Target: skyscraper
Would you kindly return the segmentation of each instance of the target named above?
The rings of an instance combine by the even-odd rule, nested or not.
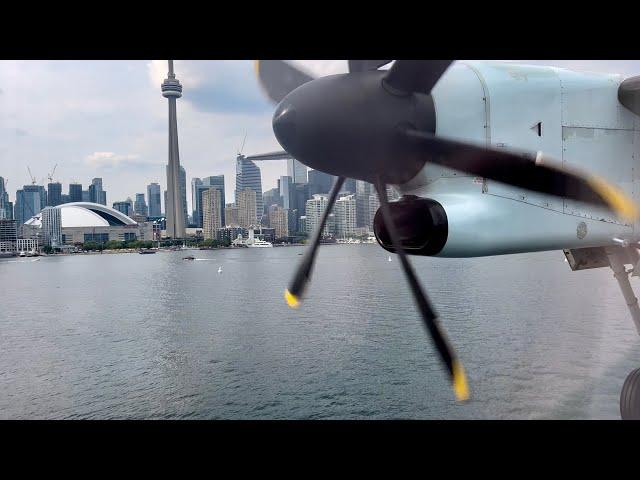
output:
[[[167,176],[167,202],[165,206],[167,223],[167,236],[174,238],[181,238],[185,237],[186,213],[186,174],[184,180],[184,203],[182,197],[182,192],[180,186],[182,182],[179,157],[176,104],[176,100],[182,96],[182,86],[175,76],[173,66],[173,60],[168,60],[169,69],[168,76],[164,81],[161,87],[163,97],[168,98],[169,114],[169,134]]]
[[[95,203],[101,204],[106,206],[106,191],[103,190],[102,178],[94,178],[89,188],[89,201]]]
[[[375,190],[372,184],[368,182],[360,180],[356,180],[356,203],[357,227],[363,227],[367,226],[369,219],[369,196],[373,194]]]
[[[292,177],[292,183],[305,184],[307,183],[307,167],[296,159],[291,158],[287,160],[287,176]]]
[[[161,192],[160,185],[156,183],[152,183],[147,186],[147,190],[148,210],[149,208],[148,217],[160,217],[162,212],[161,207]]]
[[[247,188],[252,189],[256,195],[256,216],[258,223],[261,219],[264,211],[264,207],[262,194],[261,175],[259,167],[257,167],[253,161],[246,159],[244,155],[238,155],[236,159],[236,188],[235,192],[236,196],[236,204],[238,204],[238,195]]]
[[[335,179],[335,177],[331,175],[321,171],[315,170],[309,170],[308,175],[308,184],[313,185],[319,186],[320,191],[316,193],[329,193]]]
[[[246,188],[235,195],[238,197],[237,203],[238,209],[238,215],[239,225],[244,228],[254,227],[258,225],[258,221],[256,215],[256,194],[254,190],[250,188]]]
[[[351,194],[355,194],[356,192],[356,180],[351,178],[346,178],[341,189],[339,193]]]
[[[6,190],[5,181],[3,177],[0,177],[0,220],[4,219],[9,220],[13,219],[13,204],[9,200],[8,192]]]
[[[239,227],[240,223],[239,222],[239,210],[237,206],[233,204],[227,204],[225,207],[225,222],[226,222],[225,226],[234,227]]]
[[[279,180],[279,192],[281,199],[281,203],[283,208],[287,209],[294,208],[292,204],[295,200],[294,195],[292,178],[289,176],[281,176]]]
[[[226,225],[224,206],[226,201],[225,194],[224,175],[220,175],[216,176],[210,176],[200,180],[200,184],[195,186],[194,197],[194,216],[194,223],[199,227],[203,227],[203,221],[202,200],[203,192],[213,187],[219,190],[221,194],[220,209],[220,214],[222,225]]]
[[[203,231],[203,235],[205,239],[213,239],[217,238],[217,229],[222,228],[221,217],[221,211],[223,210],[221,207],[221,191],[217,188],[211,187],[202,192]]]
[[[82,185],[77,183],[73,183],[69,184],[69,202],[79,202],[83,201],[83,196]]]
[[[39,185],[25,185],[23,189],[16,191],[15,215],[14,217],[17,222],[18,234],[21,234],[23,224],[32,217],[38,214],[46,206],[46,193],[44,187]]]
[[[197,206],[198,202],[197,198],[198,194],[197,187],[202,185],[202,180],[196,177],[192,178],[191,182],[192,204],[191,202],[192,210],[193,222],[198,226],[198,222],[199,214]]]
[[[130,217],[133,213],[133,209],[132,204],[130,199],[128,199],[125,201],[114,202],[112,206],[113,208],[114,209]]]
[[[271,205],[268,210],[269,214],[269,223],[270,227],[274,229],[276,238],[282,238],[287,237],[289,233],[288,218],[288,211],[277,205]]]
[[[144,193],[136,193],[136,199],[134,205],[134,213],[141,216],[146,217],[148,216],[148,208],[145,199]]]
[[[56,206],[62,204],[62,184],[58,182],[54,182],[47,185],[47,206]]]

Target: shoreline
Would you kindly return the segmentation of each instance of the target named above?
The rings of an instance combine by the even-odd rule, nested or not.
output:
[[[18,255],[10,256],[1,256],[0,260],[5,259],[28,258],[32,259],[42,257],[76,256],[91,255],[103,255],[126,254],[139,253],[141,249],[124,249],[106,250],[99,251],[82,251],[75,253],[66,253],[40,254],[36,256],[24,257],[19,257]],[[156,253],[164,253],[192,251],[195,250],[209,251],[220,250],[228,250],[232,249],[237,250],[249,248],[247,247],[238,247],[230,246],[228,247],[210,247],[206,248],[196,247],[190,247],[183,249],[174,250],[167,248],[154,249]],[[330,243],[321,243],[322,246],[335,245],[372,245],[376,244],[375,242],[345,243],[332,242]],[[293,244],[285,244],[273,245],[272,248],[295,247],[303,247],[309,244],[305,243],[297,243]]]

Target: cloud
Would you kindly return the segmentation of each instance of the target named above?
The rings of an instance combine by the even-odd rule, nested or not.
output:
[[[146,168],[160,164],[156,162],[151,162],[141,159],[139,155],[135,154],[117,154],[113,152],[95,152],[85,157],[85,163],[91,167],[97,169],[117,169],[125,167],[126,168]]]

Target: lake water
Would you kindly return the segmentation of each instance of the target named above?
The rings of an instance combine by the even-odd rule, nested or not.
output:
[[[445,373],[420,321],[396,258],[375,245],[334,245],[321,247],[313,280],[302,308],[293,311],[286,306],[282,294],[305,247],[176,252],[154,254],[84,255],[0,260],[0,418],[9,419],[175,419],[316,419],[619,418],[619,391],[627,374],[640,365],[639,339],[610,269],[571,272],[560,251],[473,259],[411,258],[468,373],[472,397],[466,404],[456,404]],[[187,253],[198,257],[194,262],[181,260]]]

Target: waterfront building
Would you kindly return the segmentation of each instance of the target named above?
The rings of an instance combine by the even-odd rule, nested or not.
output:
[[[256,191],[250,188],[246,188],[238,193],[236,193],[237,197],[238,217],[238,222],[240,227],[247,228],[258,226],[258,221],[256,213]]]
[[[42,237],[45,244],[55,248],[55,247],[59,247],[63,244],[62,239],[61,209],[49,206],[41,210],[41,219]]]
[[[357,203],[355,195],[349,195],[339,198],[336,202],[334,210],[336,226],[336,235],[340,238],[347,238],[351,237],[355,234],[355,230],[357,226]]]
[[[61,199],[61,203],[70,203],[70,198],[68,194],[62,194]]]
[[[217,235],[216,239],[221,243],[230,243],[235,240],[240,236],[243,238],[248,235],[248,230],[245,228],[235,226],[235,227],[226,226],[217,230]]]
[[[259,231],[256,236],[263,241],[272,243],[277,239],[275,238],[280,238],[282,237],[277,237],[274,228],[266,228],[262,227]]]
[[[202,193],[202,202],[203,224],[202,230],[205,239],[213,239],[217,238],[217,230],[222,228],[221,211],[221,191],[214,187],[210,187]]]
[[[83,190],[82,193],[82,202],[90,203],[90,194],[88,190]]]
[[[70,203],[75,202],[79,202],[83,201],[83,194],[82,185],[78,183],[70,183],[69,186],[69,197],[68,202]]]
[[[152,183],[147,186],[148,213],[148,217],[160,217],[162,212],[161,205],[161,191],[159,183]]]
[[[324,194],[316,194],[306,202],[305,211],[306,221],[305,219],[306,229],[306,233],[313,234],[320,223],[322,215],[328,204],[328,195]],[[322,237],[327,237],[332,235],[335,230],[335,217],[333,220],[333,229],[329,220],[328,220],[323,230]]]
[[[261,176],[261,172],[254,162],[248,159],[243,155],[239,154],[236,159],[236,187],[235,191],[236,199],[236,203],[239,207],[239,195],[248,188],[255,192],[256,216],[256,224],[258,224],[264,213],[264,207],[262,191]]]
[[[112,240],[119,241],[146,240],[153,240],[153,222],[138,223],[118,210],[94,203],[77,202],[64,204],[49,208],[59,210],[60,215],[61,243],[67,245],[80,244],[91,241],[102,243]],[[35,239],[47,237],[43,227],[46,222],[41,213],[28,219],[24,226],[29,238]]]
[[[141,217],[148,217],[148,208],[145,199],[144,193],[136,193],[136,197],[134,205],[134,213]]]
[[[38,251],[40,246],[40,242],[38,238],[18,238],[16,241],[16,252],[27,252]]]
[[[47,185],[47,206],[56,206],[62,204],[62,184],[58,182],[54,182]]]
[[[369,196],[369,206],[368,211],[369,215],[367,221],[367,226],[371,232],[373,230],[373,226],[375,215],[380,205],[378,195],[374,193]]]
[[[289,234],[288,210],[281,207],[277,205],[273,205],[269,207],[269,224],[272,229],[274,229],[276,238],[283,238],[288,236]]]
[[[181,238],[185,237],[186,215],[186,174],[182,180],[182,171],[180,167],[177,124],[176,100],[182,96],[182,86],[174,74],[173,60],[168,60],[168,66],[169,70],[168,75],[161,86],[162,96],[168,99],[169,117],[169,145],[168,164],[166,169],[167,175],[167,192],[165,205],[167,222],[167,235],[172,238]],[[180,187],[184,181],[184,192]],[[184,194],[184,202],[182,197],[183,192]]]
[[[107,203],[106,198],[106,192],[103,188],[102,178],[94,178],[88,190],[89,194],[89,201],[93,203],[97,203],[106,206]]]
[[[16,255],[17,235],[17,226],[15,220],[7,219],[0,219],[0,256]]]

